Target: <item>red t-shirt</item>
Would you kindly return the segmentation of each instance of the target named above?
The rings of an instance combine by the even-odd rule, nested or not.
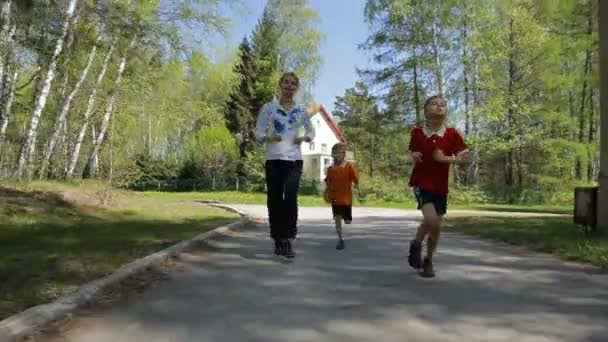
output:
[[[413,152],[422,152],[422,162],[416,162],[410,178],[409,185],[412,187],[419,187],[425,190],[439,194],[448,195],[449,170],[450,168],[450,163],[441,163],[434,160],[432,155],[435,148],[439,149],[447,156],[455,155],[460,153],[467,149],[467,146],[463,139],[462,135],[454,128],[446,128],[431,136],[427,136],[423,127],[415,127],[411,132],[411,137],[409,145],[409,150]]]

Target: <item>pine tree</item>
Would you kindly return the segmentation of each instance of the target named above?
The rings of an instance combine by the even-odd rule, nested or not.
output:
[[[257,113],[265,103],[270,101],[276,96],[278,77],[279,79],[279,54],[278,45],[280,34],[277,23],[273,18],[272,13],[268,8],[266,8],[253,33],[252,38],[252,46],[256,61],[257,68],[255,88],[251,105],[252,109]]]
[[[252,105],[254,96],[257,70],[255,58],[248,39],[244,38],[239,47],[239,58],[233,69],[238,78],[238,80],[231,92],[225,107],[224,111],[227,127],[231,132],[238,137],[240,154],[241,158],[245,157],[246,150],[252,139],[252,131],[256,116],[255,109]]]

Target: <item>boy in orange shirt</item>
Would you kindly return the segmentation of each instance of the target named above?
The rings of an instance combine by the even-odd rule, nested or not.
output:
[[[346,144],[342,143],[337,143],[332,148],[332,156],[335,163],[327,169],[325,183],[326,181],[325,197],[326,201],[332,203],[332,209],[336,230],[338,237],[338,242],[335,249],[341,250],[345,248],[345,245],[342,233],[342,221],[349,225],[352,220],[352,185],[358,186],[358,177],[355,169],[353,165],[345,160],[346,150]]]

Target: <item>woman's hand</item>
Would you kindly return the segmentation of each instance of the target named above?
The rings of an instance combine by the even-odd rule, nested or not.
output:
[[[303,137],[299,137],[294,140],[294,143],[299,145],[300,144],[303,142],[309,142],[312,140],[309,137],[305,136]]]
[[[282,137],[281,136],[276,134],[271,134],[273,135],[266,136],[264,139],[265,142],[273,143],[282,141]]]
[[[314,116],[316,114],[321,111],[321,105],[319,104],[314,104],[306,108],[306,114],[310,117]]]

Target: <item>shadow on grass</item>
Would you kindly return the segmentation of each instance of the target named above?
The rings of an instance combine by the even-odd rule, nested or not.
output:
[[[198,218],[150,219],[134,211],[117,213],[101,208],[80,208],[62,199],[60,195],[43,192],[22,192],[14,189],[0,188],[0,264],[0,320],[30,307],[45,303],[74,290],[82,283],[107,275],[119,266],[234,220],[230,216],[212,215]]]

